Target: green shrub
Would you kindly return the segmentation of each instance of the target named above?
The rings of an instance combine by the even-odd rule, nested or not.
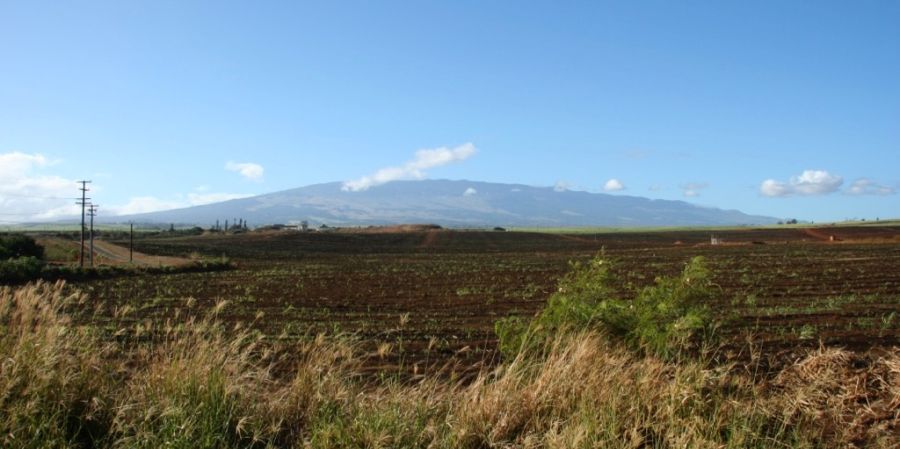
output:
[[[500,340],[501,350],[510,357],[529,346],[539,345],[547,338],[560,332],[591,330],[599,330],[625,343],[634,349],[662,356],[671,356],[693,347],[699,337],[706,337],[711,324],[707,306],[716,296],[702,257],[695,257],[687,264],[679,277],[658,277],[654,284],[638,291],[633,299],[622,299],[614,287],[617,279],[608,260],[599,255],[587,263],[572,262],[570,272],[560,280],[558,291],[550,297],[546,307],[530,322],[515,316],[496,322],[495,330]]]
[[[32,256],[18,257],[5,260],[0,260],[0,284],[13,284],[25,282],[36,279],[40,276],[44,265],[44,261]]]
[[[44,255],[44,248],[35,241],[32,237],[21,234],[0,235],[0,260],[22,257],[33,257],[39,259],[43,259]]]

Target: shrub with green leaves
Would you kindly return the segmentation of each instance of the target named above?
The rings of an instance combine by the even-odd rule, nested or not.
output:
[[[0,260],[0,284],[12,284],[21,283],[39,278],[45,265],[43,261],[35,257],[28,256],[26,257],[18,257],[5,260]]]
[[[33,257],[39,259],[43,259],[44,255],[44,248],[35,241],[32,237],[21,234],[10,234],[6,235],[0,235],[0,260],[22,257]]]
[[[676,277],[658,277],[654,284],[637,291],[632,299],[622,298],[614,287],[617,279],[611,263],[600,254],[589,262],[573,262],[569,273],[561,279],[558,291],[549,298],[547,305],[536,317],[529,321],[514,316],[497,322],[495,328],[500,340],[501,350],[507,355],[514,355],[520,351],[540,344],[550,336],[567,331],[599,330],[637,350],[662,356],[672,356],[693,347],[708,335],[705,331],[711,328],[711,320],[706,306],[715,298],[716,291],[711,281],[702,257],[696,257],[687,263],[681,275]]]
[[[8,234],[6,235],[0,235],[0,260],[4,259],[8,259],[16,257],[35,257],[39,259],[44,259],[44,247],[40,245],[30,236],[22,234]]]

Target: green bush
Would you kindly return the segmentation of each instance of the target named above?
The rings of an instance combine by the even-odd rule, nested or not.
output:
[[[12,258],[25,257],[33,257],[39,259],[43,259],[44,255],[44,248],[38,244],[32,237],[21,234],[0,235],[0,260],[4,260]]]
[[[495,326],[503,353],[510,356],[531,346],[539,345],[549,337],[567,331],[599,330],[637,350],[662,356],[671,356],[692,348],[708,335],[711,324],[707,306],[716,296],[702,257],[695,257],[687,264],[679,277],[658,277],[654,284],[637,291],[633,299],[623,299],[613,286],[618,282],[610,262],[601,255],[586,263],[572,262],[570,272],[560,280],[558,291],[550,297],[546,306],[536,317],[529,321],[518,317],[511,317],[498,321]]]
[[[45,263],[41,260],[31,255],[26,257],[18,257],[5,260],[0,260],[0,284],[13,284],[25,282],[36,279],[41,275]]]

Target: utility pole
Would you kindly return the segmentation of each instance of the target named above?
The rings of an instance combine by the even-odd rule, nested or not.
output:
[[[85,207],[88,203],[87,202],[90,198],[86,197],[86,193],[89,189],[85,186],[92,181],[89,180],[76,181],[82,185],[79,189],[82,193],[82,197],[80,201],[75,202],[82,207],[81,220],[80,245],[80,267],[84,268],[84,251],[85,229]]]
[[[94,235],[93,224],[99,205],[92,204],[89,206],[90,224],[90,266],[93,267],[94,265]]]
[[[133,264],[133,239],[134,235],[133,230],[133,222],[130,222],[130,234],[129,255],[129,262]]]

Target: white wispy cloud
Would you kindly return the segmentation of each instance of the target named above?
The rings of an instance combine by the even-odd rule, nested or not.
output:
[[[463,196],[472,196],[477,194],[478,193],[477,190],[471,187],[469,187],[464,191]]]
[[[185,207],[185,202],[174,200],[166,200],[151,196],[140,196],[130,198],[125,205],[111,206],[108,209],[112,215],[128,215],[152,212],[174,209]]]
[[[79,217],[82,208],[74,203],[79,195],[79,184],[74,180],[41,172],[58,163],[40,154],[30,154],[19,152],[0,153],[0,222],[22,222],[55,220]],[[168,198],[161,198],[153,196],[136,196],[131,198],[124,204],[105,204],[101,206],[100,215],[109,216],[144,213],[206,204],[251,196],[251,194],[211,192],[208,186],[202,186],[186,194],[175,194]],[[95,184],[89,184],[88,197],[93,197],[93,201],[103,203],[102,194],[103,188]]]
[[[767,179],[762,182],[760,186],[760,194],[769,197],[808,196],[824,195],[838,191],[843,182],[843,177],[832,174],[824,170],[805,170],[798,176],[793,176],[786,182],[773,179]]]
[[[194,206],[207,204],[226,201],[230,200],[250,197],[253,194],[231,193],[189,193],[187,196],[187,201],[190,206]]]
[[[74,204],[78,186],[75,181],[59,176],[41,173],[44,168],[55,164],[55,162],[41,154],[30,154],[16,151],[0,154],[0,212],[0,222],[23,222],[58,218],[80,214],[80,208]]]
[[[625,189],[624,184],[619,180],[615,178],[607,180],[603,187],[603,190],[609,192],[621,191]]]
[[[876,195],[881,196],[892,195],[896,193],[896,189],[889,186],[882,185],[868,178],[861,178],[856,180],[847,188],[846,193],[852,195]]]
[[[709,187],[708,183],[704,182],[691,182],[680,185],[682,190],[683,196],[690,198],[700,196],[700,192],[705,189]]]
[[[225,193],[210,193],[203,191],[201,192],[192,192],[185,195],[181,194],[177,194],[172,198],[165,199],[152,196],[139,196],[130,198],[128,202],[122,205],[115,205],[108,208],[109,214],[114,215],[128,215],[161,211],[196,206],[253,196],[249,194]]]
[[[442,147],[438,148],[417,150],[413,159],[400,166],[382,168],[374,173],[355,180],[345,182],[341,189],[345,191],[363,191],[375,186],[398,180],[411,179],[423,179],[426,175],[425,170],[445,165],[454,162],[466,160],[477,152],[476,147],[470,142],[453,148]]]
[[[231,171],[239,173],[240,175],[249,180],[258,181],[262,180],[264,169],[261,165],[255,163],[249,162],[238,163],[230,161],[225,164],[225,169]]]
[[[564,192],[570,189],[571,185],[569,182],[564,181],[560,180],[555,183],[553,187],[554,191],[559,192]]]
[[[0,174],[5,178],[17,177],[28,173],[35,167],[45,166],[49,163],[48,159],[44,156],[40,154],[28,154],[19,152],[0,153]]]

